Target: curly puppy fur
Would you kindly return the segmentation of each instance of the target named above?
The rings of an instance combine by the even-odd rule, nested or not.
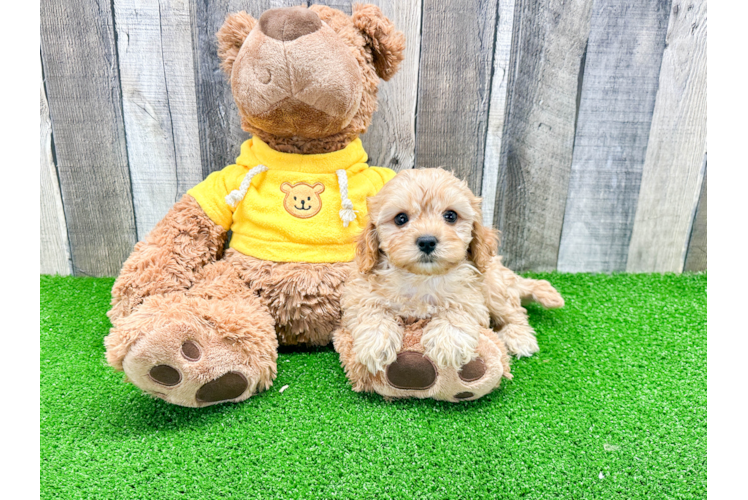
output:
[[[357,250],[358,272],[354,273],[342,297],[342,327],[350,331],[356,360],[373,374],[381,372],[396,359],[403,346],[403,328],[398,318],[429,318],[429,323],[423,329],[421,340],[426,355],[440,366],[457,369],[476,358],[480,332],[494,325],[510,353],[519,356],[529,356],[538,351],[538,344],[521,303],[523,299],[537,301],[550,308],[563,306],[563,299],[548,282],[522,278],[503,266],[497,254],[498,232],[482,225],[480,201],[464,183],[442,168],[402,171],[376,195],[368,200],[369,222],[360,239]],[[436,238],[436,246],[427,254],[419,245],[419,238]],[[449,212],[453,212],[454,218],[445,216]]]
[[[114,326],[106,340],[108,362],[146,392],[182,406],[203,406],[220,401],[200,400],[201,390],[227,401],[240,401],[270,386],[274,377],[277,344],[327,344],[340,319],[340,292],[352,263],[323,264],[263,262],[230,250],[223,257],[227,232],[211,220],[192,197],[186,194],[136,247],[124,265],[112,291],[112,308],[108,314]],[[404,37],[375,5],[354,5],[352,17],[323,5],[266,11],[258,22],[245,12],[229,15],[217,35],[222,67],[229,77],[244,128],[280,152],[312,154],[339,151],[366,130],[376,109],[377,83],[392,78],[404,56]],[[177,385],[156,384],[150,371],[156,363],[165,364],[180,377]],[[293,95],[256,114],[257,104],[275,92]],[[308,35],[294,41],[286,32],[289,26],[308,31]],[[231,370],[233,383],[222,386],[210,385]],[[348,79],[349,86],[341,86],[336,74]],[[288,64],[306,69],[291,73]],[[311,94],[293,91],[309,86]],[[201,352],[198,360],[191,357],[195,349]]]

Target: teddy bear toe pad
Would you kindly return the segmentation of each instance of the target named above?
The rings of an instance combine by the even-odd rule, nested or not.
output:
[[[436,383],[437,377],[437,371],[435,365],[430,359],[417,352],[409,351],[398,353],[397,360],[386,368],[386,377],[389,384],[396,389],[413,390],[424,390],[430,388]]]

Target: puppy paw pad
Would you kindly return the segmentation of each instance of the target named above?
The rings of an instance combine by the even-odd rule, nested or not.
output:
[[[203,385],[196,393],[196,401],[199,403],[213,403],[230,400],[234,399],[242,395],[248,386],[248,382],[245,376],[238,372],[228,372],[220,377]]]
[[[480,358],[476,358],[476,359],[462,366],[462,367],[458,375],[460,379],[466,382],[470,382],[475,381],[483,377],[486,372],[486,367],[484,361]]]
[[[458,400],[465,400],[474,397],[474,393],[470,392],[461,392],[459,393],[454,395],[454,398]]]
[[[397,389],[412,390],[424,390],[430,388],[435,384],[437,377],[437,371],[435,365],[427,358],[418,352],[406,351],[397,355],[397,360],[386,368],[385,374],[389,385]]]
[[[157,365],[150,369],[149,376],[153,381],[161,385],[172,387],[178,385],[181,381],[182,377],[180,372],[174,368],[168,365]]]
[[[201,350],[199,346],[195,342],[191,341],[187,341],[182,344],[181,351],[182,356],[189,361],[198,361],[201,356]]]

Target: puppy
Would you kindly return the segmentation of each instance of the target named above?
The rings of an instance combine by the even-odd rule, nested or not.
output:
[[[549,308],[563,307],[564,300],[547,281],[522,278],[503,266],[497,254],[498,232],[481,224],[481,199],[471,192],[466,183],[443,169],[403,170],[376,195],[368,199],[369,221],[358,242],[356,257],[357,270],[353,274],[342,295],[342,327],[351,331],[356,359],[374,375],[395,361],[403,341],[403,318],[430,319],[420,339],[426,354],[439,365],[458,369],[475,358],[480,330],[493,325],[511,355],[531,357],[539,348],[521,301],[536,301]]]

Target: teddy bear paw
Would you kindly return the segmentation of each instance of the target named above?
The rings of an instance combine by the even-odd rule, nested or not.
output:
[[[496,334],[490,330],[482,330],[476,351],[477,357],[457,369],[447,366],[441,366],[424,354],[420,339],[426,319],[406,324],[403,339],[403,348],[395,361],[386,367],[384,371],[373,375],[362,365],[358,364],[353,353],[349,335],[342,329],[336,332],[334,341],[347,375],[356,391],[375,392],[387,398],[430,398],[453,402],[457,402],[477,399],[490,392],[499,386],[502,378],[511,378],[506,351]]]
[[[115,326],[113,332],[133,326],[140,327],[135,333],[138,337],[122,360],[122,368],[129,381],[146,392],[173,404],[190,407],[201,407],[224,402],[240,402],[269,387],[276,374],[277,343],[270,323],[267,335],[244,333],[253,342],[241,341],[241,331],[227,334],[225,330],[239,329],[240,325],[224,324],[218,327],[215,321],[205,321],[202,316],[192,312],[209,309],[210,305],[198,303],[201,301],[183,297],[175,300],[173,304],[144,304],[127,323]],[[168,320],[163,315],[163,311],[170,311]],[[138,315],[142,315],[145,322],[138,322]]]

